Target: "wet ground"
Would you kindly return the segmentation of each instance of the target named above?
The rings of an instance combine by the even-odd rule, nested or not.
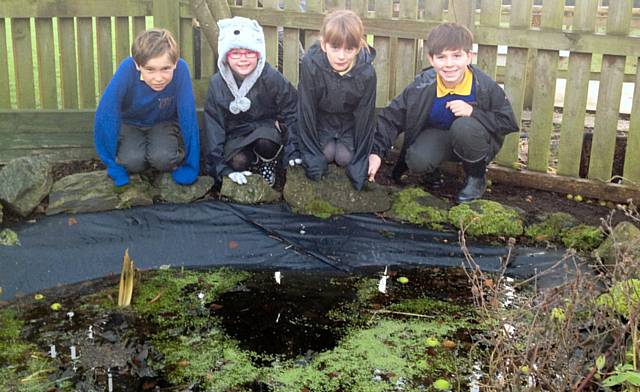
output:
[[[248,274],[226,269],[211,272],[171,271],[144,272],[135,285],[133,307],[117,308],[117,278],[110,278],[46,290],[37,296],[24,298],[0,308],[0,322],[5,332],[0,334],[0,386],[11,390],[28,387],[32,390],[129,391],[240,391],[347,390],[344,386],[361,383],[363,390],[422,390],[440,376],[455,381],[460,375],[452,371],[454,362],[463,367],[471,345],[472,311],[465,307],[471,300],[465,272],[458,269],[422,268],[388,271],[386,294],[377,290],[382,271],[362,271],[352,274],[283,271],[278,284],[274,277],[274,270]],[[386,358],[377,351],[377,345],[383,345]],[[25,348],[21,351],[8,349],[9,345]],[[439,344],[424,344],[429,338]],[[447,348],[440,347],[439,341],[447,342]],[[324,384],[338,386],[317,389]],[[346,371],[356,361],[358,367]]]

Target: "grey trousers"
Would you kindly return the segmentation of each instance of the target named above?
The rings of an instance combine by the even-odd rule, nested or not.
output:
[[[138,173],[150,168],[163,172],[171,172],[180,165],[185,157],[184,144],[178,124],[174,122],[161,122],[150,128],[137,127],[122,123],[119,133],[116,162],[125,167],[129,173]]]
[[[406,165],[412,171],[418,173],[430,173],[439,167],[442,162],[453,160],[475,163],[484,160],[488,163],[498,152],[487,129],[476,119],[469,117],[460,117],[454,121],[450,129],[446,130],[434,128],[428,128],[421,131],[414,142],[406,150]]]

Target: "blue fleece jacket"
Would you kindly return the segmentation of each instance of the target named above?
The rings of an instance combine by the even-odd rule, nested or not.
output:
[[[94,130],[94,140],[97,153],[106,166],[108,174],[114,181],[116,186],[126,185],[129,181],[129,175],[124,167],[116,163],[119,130],[122,123],[140,127],[151,127],[157,123],[167,121],[178,121],[184,143],[185,157],[183,164],[172,172],[172,177],[177,184],[186,185],[193,183],[199,174],[199,131],[191,80],[187,64],[183,59],[179,59],[171,82],[161,91],[155,92],[142,80],[132,57],[128,57],[120,65],[106,88],[95,113]]]

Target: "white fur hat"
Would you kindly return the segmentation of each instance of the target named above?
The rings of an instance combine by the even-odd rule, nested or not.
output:
[[[250,19],[238,16],[228,19],[222,19],[217,22],[219,30],[218,45],[218,68],[222,76],[235,98],[230,104],[230,111],[235,114],[246,111],[250,108],[251,103],[245,96],[253,85],[262,72],[266,61],[266,48],[263,30],[257,21]],[[258,52],[260,56],[257,63],[256,69],[243,81],[241,86],[238,88],[226,61],[227,52],[233,49],[246,49]]]

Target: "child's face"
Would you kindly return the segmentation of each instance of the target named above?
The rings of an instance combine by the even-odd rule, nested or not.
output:
[[[246,49],[239,49],[232,49],[227,52],[227,63],[236,76],[243,79],[255,70],[259,59],[259,53],[257,52]]]
[[[472,59],[473,54],[462,49],[456,50],[445,50],[441,53],[428,56],[431,64],[434,68],[447,88],[452,88],[459,84],[463,80],[465,72]]]
[[[326,53],[328,60],[332,68],[337,72],[341,72],[347,70],[351,65],[354,59],[358,52],[358,48],[335,47],[329,43],[321,42],[321,46],[322,50]]]
[[[171,81],[176,67],[176,63],[173,63],[168,53],[151,59],[143,66],[136,65],[137,70],[141,71],[141,76],[145,83],[154,91],[162,91]]]

